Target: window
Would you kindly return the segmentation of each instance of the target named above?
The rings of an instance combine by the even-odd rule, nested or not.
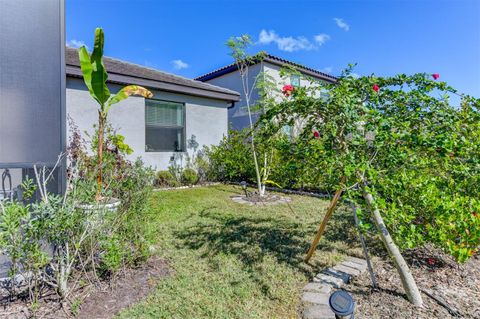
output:
[[[150,100],[146,99],[146,109],[145,113],[146,131],[146,151],[149,152],[175,151],[180,152],[185,150],[185,119],[184,104],[172,102],[156,100]]]
[[[284,125],[281,129],[281,130],[286,136],[290,138],[292,136],[292,132],[293,130],[291,126],[289,125]]]
[[[300,75],[291,75],[290,80],[290,84],[295,87],[299,87],[300,85]]]

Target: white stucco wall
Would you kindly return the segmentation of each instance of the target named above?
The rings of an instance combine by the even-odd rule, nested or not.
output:
[[[239,72],[235,71],[210,80],[205,82],[229,89],[240,93],[240,101],[236,102],[233,108],[229,109],[228,116],[229,127],[236,130],[239,130],[245,127],[249,126],[249,119],[245,110],[246,102],[242,81]],[[263,68],[259,63],[250,67],[248,71],[248,79],[250,87],[253,87],[250,104],[254,104],[257,99],[258,101],[258,90],[254,87],[255,79],[260,72],[262,72]],[[254,117],[255,122],[256,117]]]
[[[246,105],[244,93],[240,75],[238,71],[235,71],[207,81],[208,83],[233,90],[241,93],[241,101],[235,103],[235,107],[229,110],[228,116],[228,120],[231,128],[238,130],[249,126],[249,119],[244,107]],[[252,86],[259,73],[264,72],[269,75],[270,78],[278,89],[278,98],[280,101],[283,97],[281,90],[285,84],[290,84],[290,76],[282,77],[280,73],[282,67],[268,62],[263,62],[258,64],[254,65],[249,68],[249,84]],[[300,85],[304,87],[310,87],[315,85],[315,81],[313,81],[306,76],[301,76],[300,81]],[[251,98],[251,104],[255,104],[255,102],[259,97],[258,91],[254,86]],[[299,119],[296,126],[300,128],[303,125],[301,120]],[[253,115],[254,123],[259,115]]]
[[[204,145],[218,144],[223,136],[227,134],[228,122],[228,114],[227,107],[231,104],[223,101],[174,93],[152,90],[155,99],[185,103],[185,114],[186,136],[187,141],[194,134],[199,145],[199,149]],[[128,157],[133,160],[140,156],[146,164],[158,170],[167,169],[174,152],[145,152],[145,98],[134,96],[112,106],[109,115],[109,121],[118,132],[125,137],[125,141],[135,152]],[[84,131],[93,133],[93,124],[97,122],[98,117],[96,101],[92,99],[82,80],[73,78],[67,78],[66,107],[68,116],[72,118],[85,138]],[[116,93],[121,87],[116,85],[109,85],[111,93]],[[67,126],[67,138],[71,133]]]

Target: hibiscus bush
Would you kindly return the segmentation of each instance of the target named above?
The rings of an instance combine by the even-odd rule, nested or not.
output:
[[[322,83],[309,87],[299,87],[292,90],[284,89],[284,100],[272,107],[261,118],[262,136],[278,135],[284,125],[290,125],[298,118],[304,119],[303,131],[282,148],[289,159],[281,161],[282,165],[288,164],[294,173],[278,175],[303,180],[303,184],[325,190],[346,189],[346,195],[360,207],[364,207],[363,196],[365,192],[373,194],[384,217],[387,228],[401,247],[412,248],[430,242],[442,248],[460,261],[465,261],[480,248],[480,196],[478,192],[480,184],[480,100],[460,93],[440,80],[438,74],[417,74],[409,76],[402,74],[391,77],[381,77],[371,76],[354,78],[348,68],[335,84]],[[340,183],[343,176],[346,183]]]

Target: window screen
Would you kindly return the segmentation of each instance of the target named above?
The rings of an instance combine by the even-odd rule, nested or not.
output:
[[[295,87],[299,87],[300,85],[300,76],[298,75],[291,75],[290,80],[291,85]]]
[[[145,114],[146,118],[146,151],[150,152],[173,151],[185,151],[185,127],[184,104],[172,102],[156,100],[150,100],[146,99],[146,110]]]

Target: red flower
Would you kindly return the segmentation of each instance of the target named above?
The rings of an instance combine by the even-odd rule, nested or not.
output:
[[[320,135],[318,131],[314,129],[312,131],[315,139],[321,138],[320,137]]]
[[[431,265],[435,265],[436,264],[436,260],[433,258],[428,258],[427,261],[428,264]]]
[[[286,97],[290,96],[293,91],[294,91],[294,87],[291,85],[284,85],[282,91],[282,92]]]
[[[437,73],[433,73],[435,74],[432,74],[433,79],[436,80],[441,76]]]
[[[378,93],[380,89],[380,87],[376,84],[374,84],[372,88],[374,91]]]

